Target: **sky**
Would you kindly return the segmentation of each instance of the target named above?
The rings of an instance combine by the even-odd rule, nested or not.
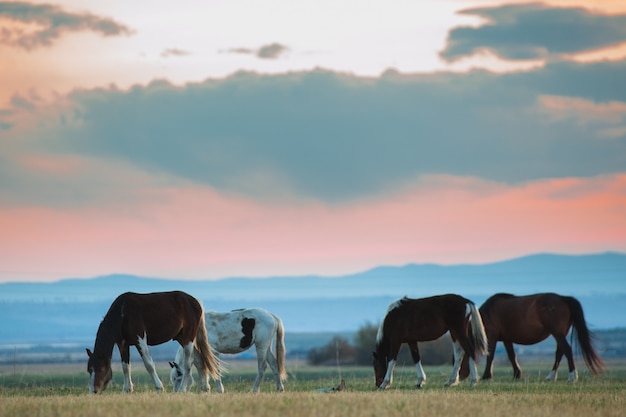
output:
[[[362,271],[379,265],[488,263],[536,253],[584,254],[609,251],[626,252],[626,2],[619,0],[560,0],[540,2],[476,0],[238,0],[122,1],[68,0],[53,2],[0,2],[0,282],[45,281],[120,273],[163,278],[206,279],[318,274],[332,276]]]

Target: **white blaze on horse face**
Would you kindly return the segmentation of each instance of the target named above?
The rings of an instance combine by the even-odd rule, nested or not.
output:
[[[91,393],[95,393],[95,371],[92,369],[90,369],[89,391]]]

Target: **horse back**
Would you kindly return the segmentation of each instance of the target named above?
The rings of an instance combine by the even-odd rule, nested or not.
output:
[[[170,340],[176,340],[183,344],[194,341],[203,312],[201,304],[193,297],[180,291],[143,294],[128,292],[118,297],[121,305],[122,323],[122,335],[131,344],[136,344],[138,337],[147,337],[148,345],[156,345],[164,343]]]
[[[245,351],[251,347],[258,338],[269,338],[276,332],[276,328],[274,316],[265,310],[257,308],[249,308],[247,309],[239,309],[221,313],[211,311],[206,313],[206,323],[210,344],[217,350],[222,353],[236,354]]]
[[[509,294],[497,294],[491,297],[479,308],[489,339],[525,345],[529,345],[538,343],[555,333],[566,334],[569,329],[571,321],[568,306],[562,296],[552,293],[542,293],[524,296],[516,296]]]
[[[384,333],[397,337],[401,340],[407,342],[413,342],[435,340],[451,329],[462,329],[466,324],[466,304],[470,301],[456,294],[446,294],[437,296],[416,299],[404,298],[393,304],[384,320]]]

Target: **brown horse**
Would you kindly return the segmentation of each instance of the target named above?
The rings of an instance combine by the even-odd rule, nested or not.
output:
[[[417,342],[435,340],[449,331],[453,342],[455,365],[446,386],[452,386],[458,382],[460,361],[466,354],[471,360],[471,386],[478,382],[475,363],[476,356],[485,352],[487,348],[487,340],[479,312],[474,303],[466,298],[452,294],[417,299],[403,298],[391,304],[378,330],[376,345],[373,355],[373,362],[376,384],[379,389],[384,389],[391,385],[399,351],[402,344],[408,343],[417,373],[417,388],[421,388],[426,379]],[[468,324],[472,330],[473,338],[468,337]]]
[[[199,301],[184,292],[175,291],[169,292],[142,294],[127,292],[117,297],[109,308],[98,329],[93,351],[86,349],[89,358],[87,368],[90,375],[89,391],[93,393],[103,392],[112,378],[111,362],[113,347],[117,345],[121,356],[124,379],[124,392],[131,392],[133,388],[130,372],[130,346],[135,346],[141,356],[145,366],[152,378],[157,391],[163,391],[163,385],[156,372],[154,363],[149,352],[148,346],[161,344],[171,340],[177,340],[186,352],[183,367],[185,374],[185,382],[179,390],[186,391],[191,383],[190,369],[194,350],[201,359],[205,373],[217,378],[220,373],[220,362],[215,358],[207,338],[203,308]]]
[[[521,378],[522,372],[516,357],[513,344],[530,345],[538,343],[552,335],[556,341],[555,361],[552,369],[545,380],[556,381],[559,364],[564,354],[567,358],[569,369],[569,382],[575,382],[578,377],[571,346],[567,341],[567,335],[571,327],[574,327],[576,338],[586,364],[593,374],[598,374],[605,366],[593,347],[593,335],[587,327],[582,307],[579,301],[572,297],[549,293],[520,296],[499,293],[487,299],[480,309],[489,342],[489,349],[483,379],[490,379],[492,375],[493,361],[497,342],[502,341],[513,368],[514,378]],[[464,361],[462,365],[462,377],[467,376],[467,365]]]

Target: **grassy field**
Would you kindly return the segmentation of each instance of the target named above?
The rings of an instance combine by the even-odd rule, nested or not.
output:
[[[543,381],[550,365],[525,366],[525,378],[513,382],[509,367],[496,367],[494,381],[485,381],[471,389],[466,382],[451,388],[442,387],[452,367],[424,367],[428,377],[427,385],[421,390],[414,389],[415,373],[412,366],[398,367],[392,387],[385,391],[374,391],[373,372],[369,367],[312,367],[296,363],[288,364],[289,377],[285,393],[275,393],[271,373],[267,373],[259,394],[249,393],[255,374],[254,363],[232,363],[224,380],[226,394],[171,393],[166,364],[159,364],[168,393],[156,394],[142,364],[135,364],[133,370],[135,392],[128,395],[122,393],[122,376],[119,367],[114,367],[114,381],[103,395],[89,395],[87,391],[88,376],[83,365],[10,367],[0,368],[0,416],[58,417],[111,416],[130,415],[134,417],[177,416],[328,416],[381,416],[390,417],[412,415],[437,416],[466,416],[481,415],[534,417],[539,416],[626,416],[626,364],[609,364],[605,373],[600,378],[591,376],[584,368],[579,369],[580,379],[576,384],[566,383],[567,371],[562,369],[559,382],[551,383]],[[342,377],[346,382],[346,391],[323,393],[317,389],[336,386]]]

